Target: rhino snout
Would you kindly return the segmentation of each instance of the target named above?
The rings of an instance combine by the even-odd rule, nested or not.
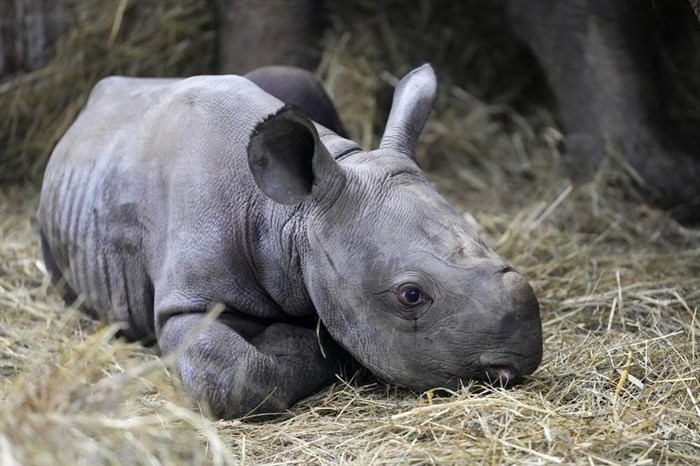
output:
[[[508,266],[500,268],[496,275],[495,284],[485,286],[491,296],[485,300],[490,322],[484,335],[489,335],[483,343],[483,353],[479,356],[476,378],[502,385],[512,385],[522,380],[523,376],[533,373],[540,364],[542,356],[542,334],[539,303],[530,284],[522,275]]]

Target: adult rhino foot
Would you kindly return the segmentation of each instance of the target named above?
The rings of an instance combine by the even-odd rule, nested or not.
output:
[[[622,146],[624,158],[640,177],[640,191],[649,203],[665,210],[682,223],[695,223],[700,221],[700,150],[694,150],[691,142],[683,139],[677,131],[659,131],[664,138],[651,139],[652,132],[646,133],[646,137],[628,138]]]

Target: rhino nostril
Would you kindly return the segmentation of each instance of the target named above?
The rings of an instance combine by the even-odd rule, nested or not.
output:
[[[505,264],[499,271],[500,273],[505,274],[509,272],[515,272],[514,268],[510,265],[509,264]]]
[[[521,377],[518,371],[515,367],[507,365],[494,365],[485,367],[487,379],[492,383],[497,383],[503,385],[503,386],[511,384],[517,381]]]

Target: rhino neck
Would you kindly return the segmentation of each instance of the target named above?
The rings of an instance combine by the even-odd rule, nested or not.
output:
[[[282,206],[264,198],[255,205],[259,208],[259,214],[253,217],[258,220],[252,223],[247,235],[256,279],[283,312],[292,316],[307,316],[315,312],[302,277],[302,261],[303,254],[300,249],[305,248],[305,242],[300,240],[304,236],[304,205],[290,206]]]
[[[306,316],[316,313],[315,301],[308,292],[314,287],[308,280],[317,281],[317,272],[314,268],[307,232],[311,229],[318,210],[325,210],[343,189],[343,185],[338,185],[329,190],[321,201],[312,201],[290,206],[283,206],[262,196],[254,204],[259,214],[253,217],[257,219],[248,233],[248,246],[252,252],[256,277],[260,284],[285,313],[295,316]],[[337,159],[361,150],[356,143],[339,136],[323,126],[316,124],[321,141],[332,156]]]

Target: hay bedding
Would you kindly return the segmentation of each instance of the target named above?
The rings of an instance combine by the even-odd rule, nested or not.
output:
[[[458,76],[458,70],[479,68],[485,82],[511,54],[489,61],[480,42],[456,64],[447,59],[436,63],[443,82],[437,110],[422,139],[421,156],[438,188],[477,222],[485,239],[531,279],[542,304],[545,345],[544,363],[526,384],[507,390],[474,384],[454,393],[409,393],[349,374],[274,422],[210,421],[184,394],[169,366],[149,349],[112,338],[114,331],[64,306],[50,287],[39,254],[33,217],[38,198],[36,186],[0,188],[0,464],[281,464],[510,463],[525,464],[700,464],[700,350],[700,231],[681,227],[661,213],[636,202],[624,168],[612,162],[588,185],[572,188],[560,168],[559,135],[548,111],[530,107],[527,122],[511,104],[523,82],[500,82],[478,92],[477,80]],[[394,77],[380,70],[404,71],[416,54],[404,51],[391,22],[393,10],[377,10],[369,2],[352,28],[337,20],[328,38],[319,72],[334,96],[354,138],[369,147],[376,141],[384,112],[373,96],[387,92]],[[449,44],[450,31],[407,21],[414,34],[433,31],[421,52],[440,57],[450,55],[436,44]],[[405,53],[408,59],[386,66]]]

